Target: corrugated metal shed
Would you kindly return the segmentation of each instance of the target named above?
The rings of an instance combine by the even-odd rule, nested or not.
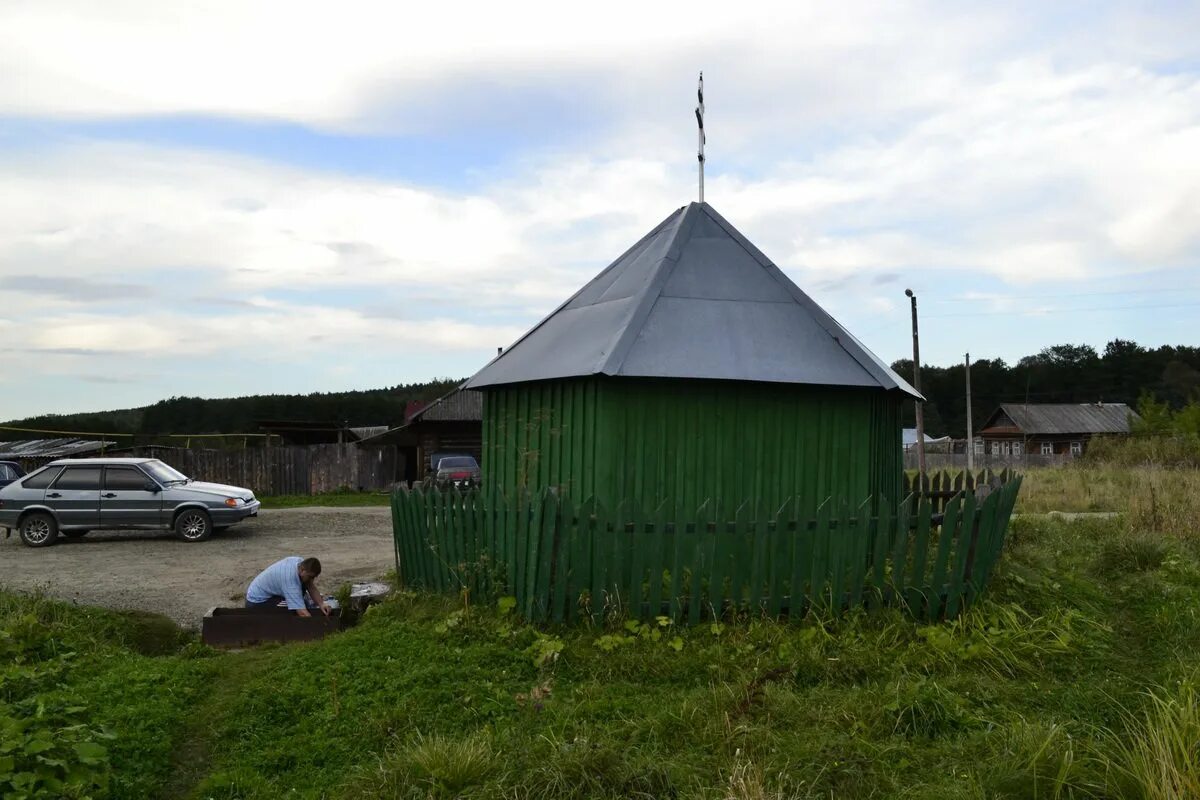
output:
[[[1130,417],[1136,420],[1141,418],[1124,403],[1084,404],[1002,404],[989,420],[981,432],[1005,430],[1015,426],[1015,431],[1028,435],[1045,434],[1126,434],[1130,432]]]
[[[0,459],[5,460],[32,459],[48,459],[70,457],[96,453],[116,447],[117,442],[70,438],[46,439],[0,442]]]
[[[485,478],[512,496],[553,486],[579,500],[592,496],[611,504],[630,499],[649,512],[665,500],[690,511],[707,501],[731,516],[742,503],[759,501],[772,512],[791,499],[810,512],[829,496],[857,505],[870,496],[900,497],[902,468],[899,434],[899,394],[873,390],[744,382],[593,377],[495,387],[488,390],[482,466]]]
[[[679,209],[538,325],[469,380],[465,386],[474,389],[526,382],[596,375],[659,378],[692,378],[886,389],[918,396],[913,388],[865,348],[708,204],[694,203]]]

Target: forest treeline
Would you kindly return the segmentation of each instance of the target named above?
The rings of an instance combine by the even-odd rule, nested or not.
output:
[[[143,408],[63,415],[45,415],[4,423],[8,427],[104,434],[111,433],[147,435],[238,433],[258,433],[260,420],[275,420],[333,422],[353,426],[402,424],[408,402],[428,402],[446,394],[463,380],[444,378],[425,383],[404,384],[382,389],[301,395],[260,395],[234,398],[208,399],[193,397],[173,397]],[[30,434],[1,432],[0,439],[33,438]]]
[[[1010,366],[1003,359],[975,360],[971,366],[972,404],[976,432],[1001,402],[1064,403],[1124,402],[1134,407],[1143,395],[1151,395],[1170,409],[1180,409],[1193,400],[1200,400],[1200,347],[1179,346],[1143,347],[1132,341],[1114,339],[1099,352],[1091,346],[1066,344],[1049,347]],[[359,425],[396,425],[402,423],[406,406],[411,401],[430,401],[448,392],[462,380],[449,378],[373,390],[301,395],[265,395],[219,399],[173,397],[143,408],[70,415],[47,415],[9,422],[7,426],[95,433],[168,434],[257,433],[259,420],[331,421]],[[925,404],[925,426],[930,435],[966,436],[966,416],[964,364],[941,367],[922,365],[921,381]],[[891,366],[906,379],[912,380],[912,360],[900,360]],[[913,427],[913,404],[904,404],[905,426]]]
[[[971,370],[972,407],[974,428],[977,433],[1000,403],[1126,403],[1135,409],[1143,395],[1152,396],[1168,408],[1179,409],[1200,397],[1200,347],[1179,346],[1143,347],[1129,340],[1113,339],[1099,352],[1091,346],[1066,344],[1048,347],[1011,365],[1000,359],[972,361]],[[965,365],[961,363],[947,367],[921,366],[921,386],[925,398],[925,430],[932,436],[966,437]],[[895,362],[892,366],[905,379],[912,380],[912,359]],[[914,427],[913,404],[904,405],[905,427]]]

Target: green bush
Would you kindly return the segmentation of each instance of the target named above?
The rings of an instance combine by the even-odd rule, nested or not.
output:
[[[86,708],[48,705],[40,699],[32,699],[14,704],[0,704],[0,797],[10,800],[85,798],[103,796],[109,786],[110,768],[108,749],[103,743],[112,737],[92,725],[85,714]]]

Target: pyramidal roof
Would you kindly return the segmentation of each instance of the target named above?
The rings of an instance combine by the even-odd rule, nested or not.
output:
[[[823,310],[739,232],[706,203],[693,203],[676,211],[584,287],[468,381],[465,388],[476,389],[507,384],[593,375],[714,379],[876,388],[899,390],[918,397],[918,393]]]

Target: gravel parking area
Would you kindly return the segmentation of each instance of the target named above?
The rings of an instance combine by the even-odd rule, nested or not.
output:
[[[387,507],[355,507],[343,508],[263,509],[258,518],[246,520],[202,543],[186,543],[163,531],[96,531],[73,541],[61,536],[57,544],[47,548],[26,548],[15,533],[7,540],[0,535],[0,586],[17,591],[41,590],[54,598],[117,609],[137,609],[166,615],[187,627],[198,628],[203,615],[213,606],[240,604],[249,581],[265,566],[287,555],[316,556],[324,567],[318,585],[327,595],[347,580],[357,582],[378,578],[394,567],[390,512]]]

